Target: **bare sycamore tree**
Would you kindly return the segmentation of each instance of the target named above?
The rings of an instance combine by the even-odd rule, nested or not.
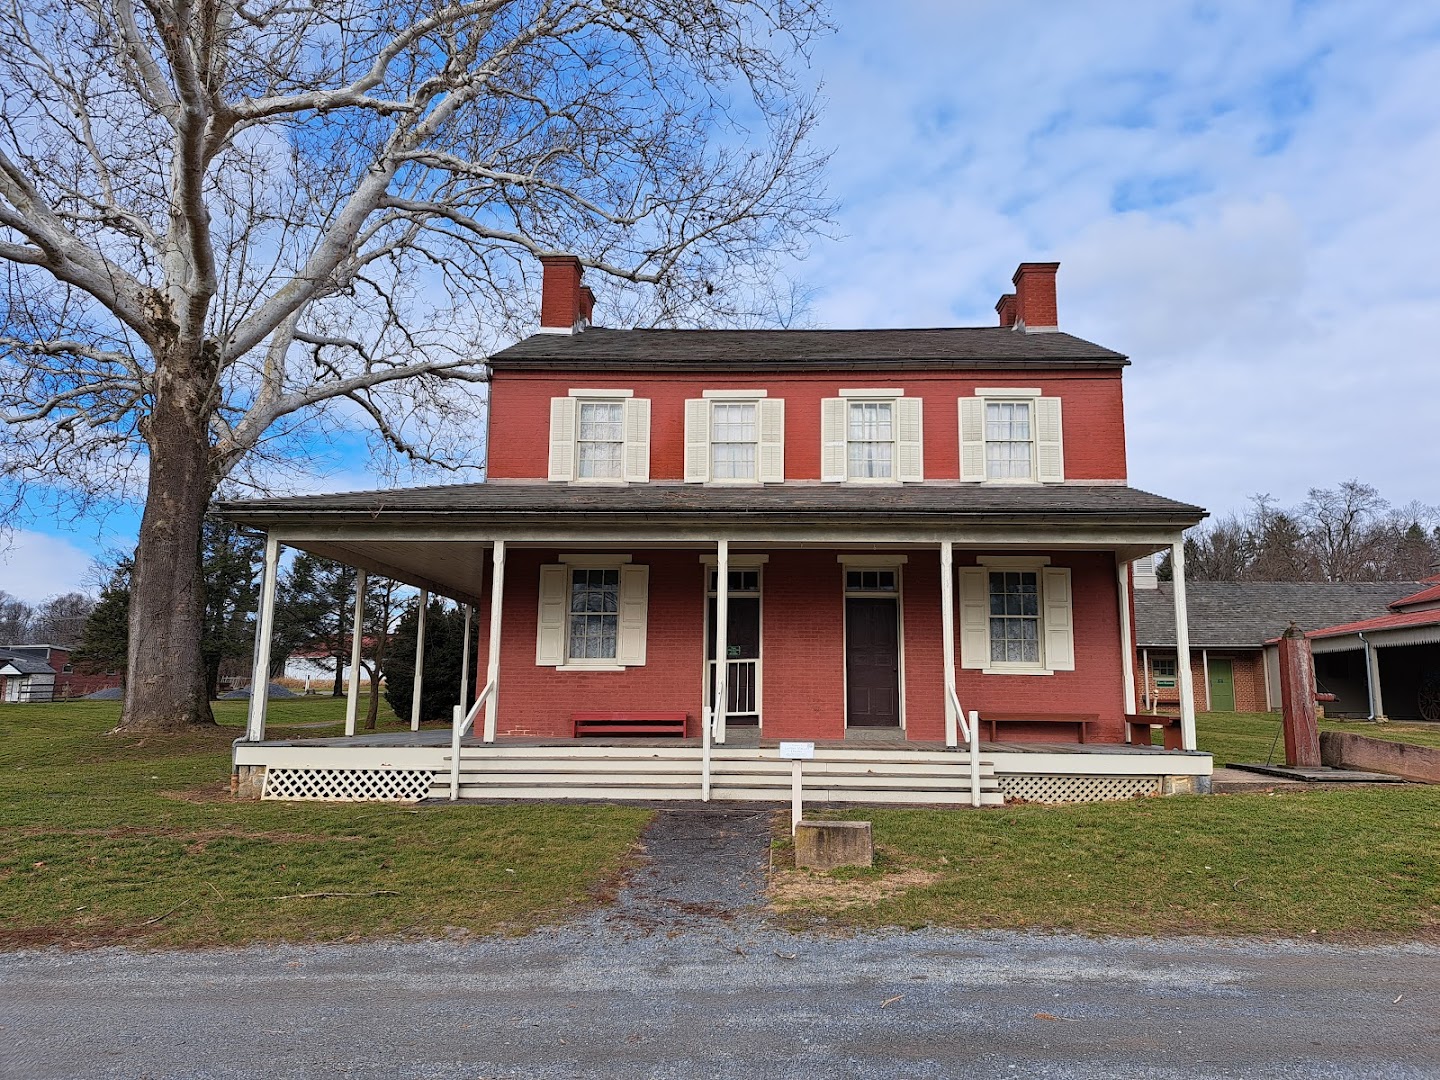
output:
[[[742,320],[757,304],[778,257],[796,252],[827,212],[816,200],[822,157],[808,148],[814,103],[797,80],[811,39],[826,28],[819,0],[115,0],[0,0],[0,420],[0,474],[10,513],[42,496],[73,506],[144,489],[146,500],[134,570],[124,729],[168,730],[211,719],[200,665],[200,527],[208,501],[222,483],[265,487],[285,459],[322,453],[327,432],[364,422],[391,460],[470,467],[485,348],[529,322],[531,254],[574,251],[638,321]]]

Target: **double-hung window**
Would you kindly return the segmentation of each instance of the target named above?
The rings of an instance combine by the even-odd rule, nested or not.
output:
[[[571,390],[567,397],[551,399],[550,436],[548,478],[552,480],[603,483],[645,482],[649,480],[650,402],[646,399],[636,399],[630,390],[601,389],[589,390]]]
[[[705,390],[703,398],[686,401],[685,419],[685,480],[689,483],[739,484],[774,483],[784,481],[784,402],[780,399],[770,399],[765,390]]]
[[[840,390],[840,397],[822,400],[822,480],[829,482],[917,482],[923,480],[922,429],[922,403],[920,398],[905,397],[902,389]]]
[[[576,446],[576,479],[623,480],[624,434],[623,401],[580,401],[578,405],[578,428]]]
[[[976,389],[975,396],[959,400],[961,480],[997,483],[1052,483],[1064,481],[1064,469],[1060,398],[1043,396],[1038,388],[1005,387]]]
[[[978,566],[959,569],[961,667],[997,674],[1042,674],[1075,668],[1072,595],[1070,569],[1049,566],[1047,557],[1011,556],[981,556]]]
[[[645,664],[648,594],[648,567],[632,565],[628,556],[561,556],[567,561],[540,567],[537,664],[562,668],[620,668]]]

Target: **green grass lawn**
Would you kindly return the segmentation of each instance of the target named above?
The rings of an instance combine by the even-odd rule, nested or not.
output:
[[[1122,934],[1179,933],[1399,939],[1440,937],[1440,786],[1405,787],[1169,798],[1055,807],[1017,805],[991,811],[866,810],[837,816],[872,821],[879,853],[876,870],[829,875],[781,874],[780,905],[802,924],[821,914],[842,925],[1036,928]],[[1198,745],[1218,761],[1265,761],[1279,728],[1279,714],[1211,714],[1197,718]],[[1428,725],[1324,722],[1321,727],[1440,746],[1440,730]],[[1283,741],[1274,754],[1283,762]]]
[[[139,737],[107,735],[119,716],[115,701],[0,707],[0,947],[121,943],[150,946],[198,946],[282,940],[326,941],[354,937],[512,931],[566,919],[614,880],[650,814],[639,809],[532,805],[412,807],[377,804],[291,804],[232,800],[228,794],[230,742],[241,732],[245,701],[215,703],[222,727],[175,736]],[[271,701],[270,733],[282,736],[290,724],[343,723],[343,701],[328,698]],[[332,729],[307,727],[295,733],[325,735]]]
[[[872,821],[880,857],[875,871],[836,873],[834,890],[799,889],[799,903],[781,903],[803,924],[822,913],[834,924],[860,927],[933,925],[962,928],[1033,928],[1133,935],[1181,933],[1358,939],[1434,939],[1440,935],[1440,787],[1414,787],[1258,795],[1186,796],[1058,807],[1018,806],[986,811],[866,810],[839,816]]]

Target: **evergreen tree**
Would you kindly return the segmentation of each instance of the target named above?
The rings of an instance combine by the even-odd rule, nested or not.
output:
[[[423,721],[449,720],[455,705],[460,703],[460,681],[463,649],[465,644],[463,611],[438,599],[431,599],[427,606],[426,623],[426,642],[420,716]],[[389,646],[389,658],[385,666],[385,696],[396,715],[403,719],[410,718],[414,680],[416,643],[418,634],[418,603],[412,602],[401,616]]]

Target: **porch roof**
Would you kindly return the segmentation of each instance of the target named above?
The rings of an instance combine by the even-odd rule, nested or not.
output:
[[[538,482],[494,481],[483,483],[223,502],[216,510],[222,518],[265,527],[302,521],[463,522],[467,524],[576,523],[605,519],[684,522],[789,524],[828,520],[889,526],[902,522],[939,524],[1093,521],[1188,527],[1205,517],[1204,509],[1125,486],[1109,484],[1019,485],[1012,486],[934,482],[911,485],[837,485],[808,482],[726,487],[659,482],[626,486],[574,485]]]

